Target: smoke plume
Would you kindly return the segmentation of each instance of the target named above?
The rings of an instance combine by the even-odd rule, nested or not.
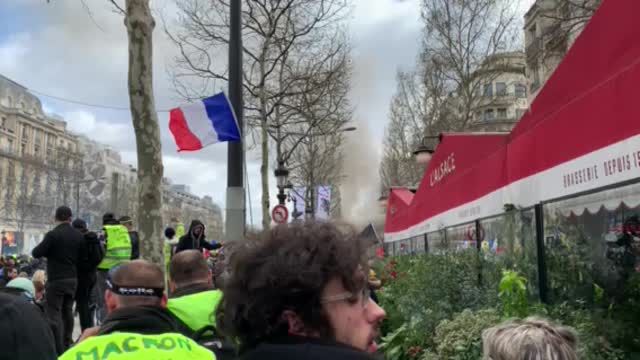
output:
[[[369,124],[365,121],[359,121],[357,125],[358,130],[352,135],[346,136],[344,167],[346,177],[341,187],[342,205],[342,215],[345,221],[357,227],[363,227],[372,222],[379,222],[382,211],[378,204],[380,183],[378,170],[380,158],[379,151],[380,146],[374,142],[372,135],[369,129]]]

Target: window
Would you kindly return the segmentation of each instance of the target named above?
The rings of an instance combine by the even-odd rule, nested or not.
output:
[[[493,95],[493,84],[491,83],[487,83],[489,84],[485,84],[484,87],[483,95],[486,97],[492,97]]]
[[[485,111],[484,118],[485,121],[491,121],[495,120],[495,113],[493,109],[489,109]]]
[[[498,118],[503,119],[507,118],[507,109],[505,108],[499,108],[497,112]]]
[[[21,143],[20,151],[20,155],[22,156],[26,155],[26,143]]]
[[[6,151],[10,153],[13,153],[13,140],[11,139],[7,139]]]
[[[526,98],[527,96],[527,90],[525,85],[521,84],[515,84],[515,96],[518,98]]]
[[[40,154],[40,147],[39,145],[35,145],[34,148],[34,154],[37,156],[41,155]]]
[[[4,116],[3,115],[0,119],[0,128],[5,128],[6,126],[6,117]]]
[[[28,137],[28,126],[23,124],[22,127],[22,139],[25,143],[27,141]]]
[[[499,96],[506,96],[507,94],[507,87],[506,83],[502,82],[497,82],[496,85],[496,95]]]

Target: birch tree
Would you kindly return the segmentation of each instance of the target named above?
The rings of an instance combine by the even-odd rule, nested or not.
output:
[[[289,97],[299,94],[301,88],[300,84],[317,75],[292,71],[293,67],[286,65],[311,48],[319,49],[318,34],[335,33],[340,22],[347,14],[347,0],[284,0],[280,1],[248,1],[243,8],[244,82],[246,117],[247,122],[259,139],[261,158],[262,208],[263,228],[270,227],[269,198],[269,139],[274,124],[281,127],[282,103]],[[228,48],[229,15],[229,1],[210,1],[187,0],[176,3],[180,10],[177,31],[166,31],[180,50],[180,56],[176,58],[173,76],[177,92],[188,101],[208,96],[228,81],[226,62],[217,60],[216,55]],[[332,54],[342,43],[322,44],[327,54]],[[322,53],[319,57],[306,59],[312,61],[324,62],[326,58]]]

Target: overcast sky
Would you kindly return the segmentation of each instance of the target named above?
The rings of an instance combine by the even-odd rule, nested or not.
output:
[[[105,1],[91,0],[89,12],[77,1],[53,0],[48,4],[43,0],[1,0],[0,6],[0,66],[0,73],[35,91],[87,103],[124,107],[128,105],[127,88],[127,42],[122,17],[112,12]],[[343,196],[348,205],[347,210],[361,217],[376,202],[378,185],[375,181],[390,98],[394,91],[396,69],[413,67],[419,48],[421,26],[419,18],[419,0],[354,0],[355,8],[350,27],[353,41],[355,73],[352,94],[356,112],[354,121],[360,130],[348,135],[353,141],[348,145],[347,174],[349,178],[343,190]],[[168,129],[168,113],[159,112],[162,139],[165,175],[175,183],[187,184],[197,196],[210,195],[224,209],[226,178],[226,144],[216,144],[198,153],[178,154]],[[135,142],[129,112],[96,108],[56,100],[36,93],[40,97],[47,111],[62,115],[72,131],[85,134],[120,151],[126,161],[135,165]],[[158,110],[173,108],[180,104],[166,72],[176,51],[160,31],[156,31],[154,42],[154,88]],[[249,184],[254,225],[261,223],[260,202],[259,157],[255,154],[248,154]],[[173,0],[157,0],[152,2],[156,13],[171,13]]]

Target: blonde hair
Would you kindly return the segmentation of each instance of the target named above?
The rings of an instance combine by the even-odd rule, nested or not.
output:
[[[32,282],[36,288],[37,290],[40,286],[43,290],[45,285],[47,280],[45,271],[43,270],[39,270],[35,271],[33,276],[32,278]]]
[[[575,331],[571,328],[554,325],[545,319],[531,317],[523,320],[512,321],[484,330],[482,336],[483,340],[484,360],[579,360],[576,352],[577,340]]]

